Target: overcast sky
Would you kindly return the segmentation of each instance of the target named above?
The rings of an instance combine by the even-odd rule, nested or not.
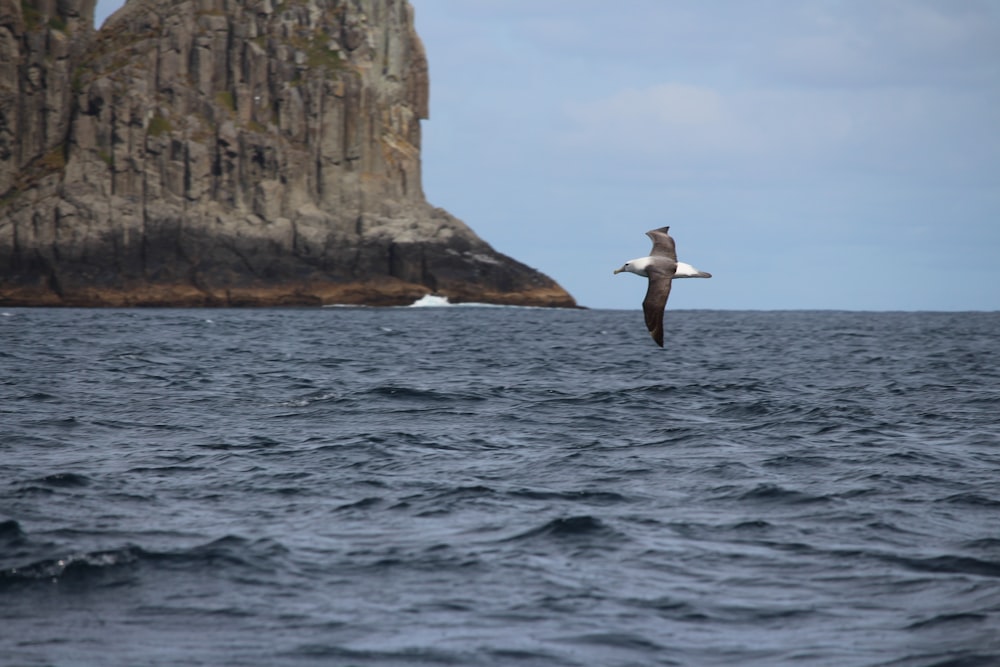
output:
[[[715,275],[711,280],[684,280],[671,292],[671,308],[911,310],[1000,310],[1000,3],[992,0],[727,0],[411,0],[430,64],[431,119],[423,123],[424,188],[429,201],[460,217],[497,249],[549,274],[587,307],[638,308],[645,280],[611,270],[649,251],[645,230],[670,224],[680,259]],[[98,25],[122,1],[98,0]]]

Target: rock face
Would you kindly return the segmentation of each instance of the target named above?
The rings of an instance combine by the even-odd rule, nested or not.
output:
[[[549,278],[493,250],[460,221],[424,200],[420,169],[420,120],[428,116],[428,67],[407,0],[130,0],[96,33],[92,27],[95,0],[0,0],[0,305],[256,305],[340,303],[403,304],[434,292],[458,301],[573,307],[573,298]]]

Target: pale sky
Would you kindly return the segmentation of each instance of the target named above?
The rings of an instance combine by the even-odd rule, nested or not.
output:
[[[711,280],[684,280],[674,287],[668,308],[741,309],[1000,310],[1000,3],[992,0],[623,0],[411,0],[430,64],[431,118],[423,123],[424,190],[429,201],[457,215],[497,249],[549,274],[588,308],[639,308],[646,281],[630,274],[611,275],[625,261],[649,253],[646,230],[670,224],[680,259],[715,275]],[[123,3],[119,0],[98,0],[97,24]]]

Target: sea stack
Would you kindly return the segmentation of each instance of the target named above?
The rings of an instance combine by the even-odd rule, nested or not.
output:
[[[452,300],[574,308],[574,299],[550,278],[492,249],[464,223],[426,201],[421,184],[420,121],[428,117],[429,67],[407,0],[130,0],[96,32],[93,27],[94,0],[0,0],[0,305],[135,306],[242,306],[347,304],[394,305],[410,303],[431,292]]]

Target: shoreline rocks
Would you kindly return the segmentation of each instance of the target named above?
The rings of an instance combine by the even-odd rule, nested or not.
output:
[[[450,300],[576,308],[574,299],[547,276],[495,251],[463,222],[425,202],[420,174],[420,121],[428,116],[429,72],[409,1],[391,0],[130,0],[96,32],[92,28],[94,0],[0,0],[0,305],[151,306],[319,305],[334,304],[400,305],[434,293]]]

